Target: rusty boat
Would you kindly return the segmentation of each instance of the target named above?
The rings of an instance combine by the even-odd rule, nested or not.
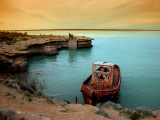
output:
[[[109,97],[112,97],[117,94],[120,89],[121,81],[121,76],[120,67],[117,65],[112,63],[102,62],[94,62],[92,68],[92,73],[87,79],[83,81],[81,89],[85,103],[95,105],[100,102],[98,101],[104,100]]]

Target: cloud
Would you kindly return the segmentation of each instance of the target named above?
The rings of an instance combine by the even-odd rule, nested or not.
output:
[[[96,28],[101,29],[99,28],[106,29],[160,29],[159,23],[160,19],[160,5],[159,7],[160,1],[158,0],[140,0],[138,1],[132,0],[77,0],[22,0],[0,0],[0,17],[1,15],[0,22],[1,22],[0,29],[46,29],[73,28],[77,29],[81,28],[85,29]]]

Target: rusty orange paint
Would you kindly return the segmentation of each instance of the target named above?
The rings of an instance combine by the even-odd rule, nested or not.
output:
[[[119,91],[121,83],[121,76],[120,67],[118,65],[110,63],[104,62],[95,62],[94,64],[93,62],[92,73],[86,80],[84,80],[82,84],[81,91],[83,95],[84,100],[86,104],[90,104],[94,105],[94,102],[99,99],[104,97],[114,95]],[[97,65],[100,68],[96,69]]]

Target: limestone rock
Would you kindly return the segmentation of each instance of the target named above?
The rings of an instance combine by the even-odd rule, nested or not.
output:
[[[73,36],[71,33],[70,36],[58,36],[58,35],[51,38],[45,38],[31,39],[24,41],[18,41],[15,43],[10,45],[4,44],[6,43],[1,43],[0,46],[3,46],[1,47],[0,48],[0,72],[18,72],[25,71],[27,68],[27,57],[31,55],[55,55],[59,54],[57,50],[58,49],[64,48],[75,49],[85,47],[92,47],[91,39],[92,41],[93,39],[88,37],[82,36]],[[73,40],[69,40],[73,38]],[[74,40],[75,38],[75,42]]]

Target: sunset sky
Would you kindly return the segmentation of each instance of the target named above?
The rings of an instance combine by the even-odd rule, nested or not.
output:
[[[160,30],[160,0],[0,0],[0,30],[18,30],[41,29],[135,29],[156,30]]]

